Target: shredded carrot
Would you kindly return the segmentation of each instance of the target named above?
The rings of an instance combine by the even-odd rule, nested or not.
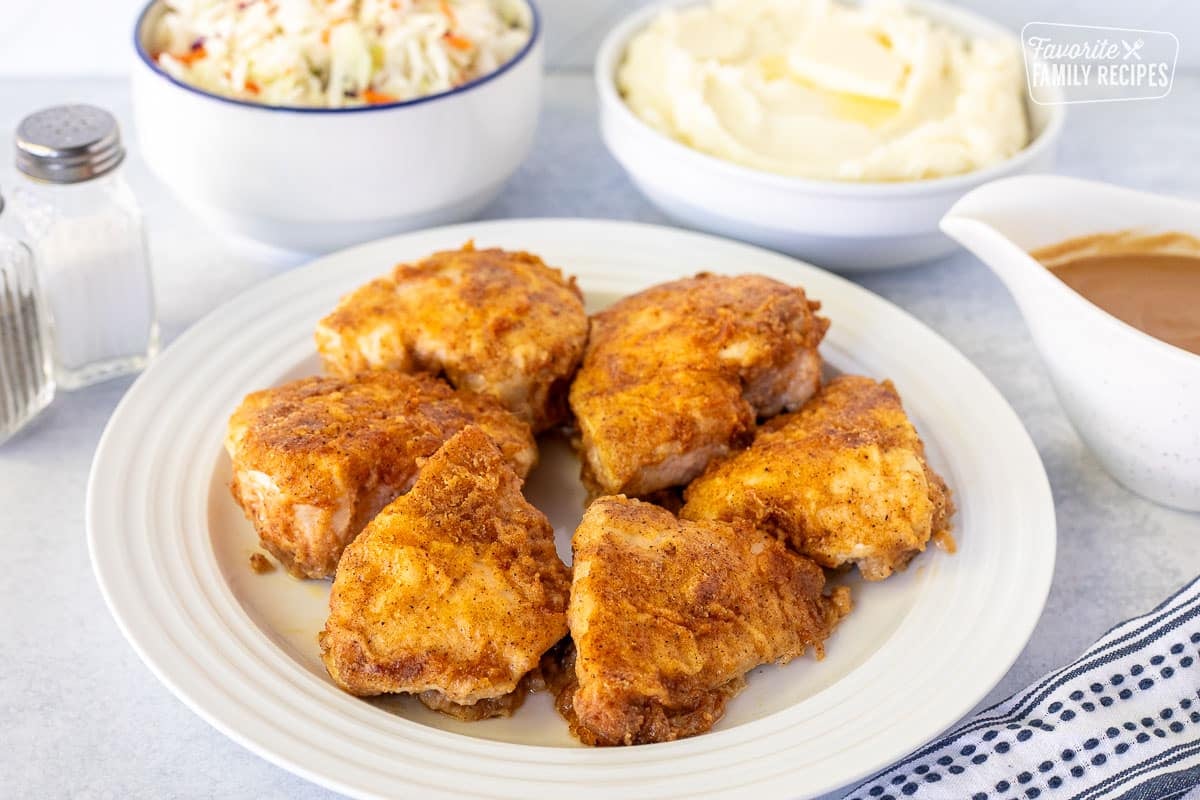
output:
[[[440,8],[443,14],[447,19],[451,27],[457,27],[457,21],[453,10],[448,0],[440,0]]]
[[[473,43],[469,38],[452,33],[447,31],[443,37],[450,46],[456,49],[463,51],[469,50],[473,48]]]
[[[186,53],[173,56],[178,60],[184,64],[189,65],[196,61],[203,59],[208,55],[205,49],[202,45],[190,50]]]
[[[261,88],[255,81],[247,79],[244,83],[245,90],[255,95],[260,94]]]
[[[386,93],[378,92],[372,89],[366,89],[363,94],[363,97],[366,102],[373,105],[391,103],[397,102],[398,98],[392,95]]]
[[[346,22],[350,21],[351,17],[341,17],[332,21],[323,29],[320,37],[323,44],[329,45],[332,29]]]

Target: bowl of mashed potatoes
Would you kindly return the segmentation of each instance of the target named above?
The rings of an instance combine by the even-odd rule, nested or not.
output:
[[[984,17],[933,2],[793,0],[665,0],[633,13],[606,37],[596,63],[602,134],[608,148],[647,197],[669,216],[689,226],[755,242],[841,271],[865,271],[913,264],[948,254],[956,246],[938,230],[938,220],[960,196],[975,186],[1003,175],[1049,170],[1064,117],[1062,105],[1036,105],[1027,101],[1025,68],[1017,37]]]

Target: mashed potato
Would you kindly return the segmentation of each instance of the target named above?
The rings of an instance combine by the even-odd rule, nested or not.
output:
[[[851,181],[906,181],[966,173],[1008,158],[1026,146],[1029,136],[1023,98],[1024,82],[1021,59],[1015,40],[969,39],[896,2],[877,2],[852,7],[833,0],[713,0],[708,4],[664,12],[632,39],[617,77],[618,87],[632,110],[650,125],[697,150],[747,166],[791,176]]]

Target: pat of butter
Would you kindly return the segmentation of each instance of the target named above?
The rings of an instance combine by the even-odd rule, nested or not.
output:
[[[886,36],[877,31],[835,20],[820,20],[809,27],[800,41],[788,52],[788,66],[794,77],[831,92],[894,102],[901,101],[907,69],[904,60],[897,55]]]
[[[830,95],[835,116],[844,120],[859,122],[871,128],[878,128],[893,118],[901,109],[900,102],[846,93],[834,93]]]
[[[901,109],[900,101],[831,90],[809,79],[791,72],[785,58],[781,56],[767,56],[759,60],[758,65],[763,81],[775,81],[786,80],[808,92],[810,96],[820,98],[828,113],[841,120],[857,122],[872,128],[878,128],[894,117]]]

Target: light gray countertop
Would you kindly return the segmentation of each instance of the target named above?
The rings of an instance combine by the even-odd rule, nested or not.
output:
[[[153,678],[122,638],[103,605],[88,563],[83,516],[86,479],[95,444],[130,380],[120,380],[60,397],[40,421],[0,450],[0,537],[10,557],[0,592],[0,704],[5,718],[0,777],[9,796],[48,798],[208,797],[313,798],[331,796],[249,753],[198,719]],[[1200,515],[1176,512],[1145,502],[1111,481],[1083,446],[1059,408],[1020,315],[1003,287],[986,268],[964,253],[926,266],[862,278],[858,282],[912,312],[964,352],[997,386],[1023,419],[1046,465],[1057,505],[1059,554],[1047,609],[1026,650],[987,702],[995,701],[1069,659],[1117,621],[1147,610],[1200,571]],[[539,135],[533,154],[484,217],[586,216],[666,222],[632,186],[598,139],[590,78],[582,74],[551,75]],[[1169,193],[1200,196],[1200,74],[1179,74],[1172,95],[1162,101],[1072,106],[1060,151],[1060,172]],[[127,173],[148,214],[162,323],[168,341],[212,308],[277,270],[232,251],[194,222],[147,172],[132,141]],[[121,80],[0,80],[0,141],[8,142],[18,118],[38,107],[64,101],[85,101],[111,108],[131,135],[127,89]],[[0,189],[12,182],[7,166],[0,168]]]

